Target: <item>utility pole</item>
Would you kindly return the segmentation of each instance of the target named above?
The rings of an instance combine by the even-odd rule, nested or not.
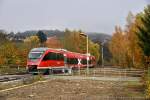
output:
[[[103,43],[101,44],[102,48],[101,47],[102,54],[101,58],[102,60],[102,68],[103,66],[104,59],[103,54],[103,46],[104,44]]]
[[[81,36],[85,36],[86,38],[87,45],[86,48],[87,62],[87,74],[89,74],[89,55],[88,51],[89,53],[88,48],[88,35],[84,34],[85,33],[80,33]]]
[[[88,35],[86,35],[87,45],[87,74],[89,74],[89,59],[88,46]]]
[[[102,48],[101,46],[101,53],[102,53],[101,57],[102,61],[102,65],[100,66],[104,67],[104,45],[108,39],[104,39],[102,43],[101,44]]]

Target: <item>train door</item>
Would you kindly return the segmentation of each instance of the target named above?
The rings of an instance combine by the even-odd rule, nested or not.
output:
[[[64,65],[64,55],[61,53],[56,53],[56,57],[57,55],[56,60],[56,66],[60,66],[63,67]]]

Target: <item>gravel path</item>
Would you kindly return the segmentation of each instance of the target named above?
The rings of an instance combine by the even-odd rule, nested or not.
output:
[[[116,77],[106,77],[108,76],[102,77],[91,77],[77,76],[46,76],[44,77],[49,78],[56,79],[54,78],[59,79],[63,79],[76,80],[93,80],[106,81],[117,81],[115,82],[122,81],[134,81],[139,82],[140,81],[140,77],[118,77],[120,76]]]
[[[144,100],[140,90],[129,88],[124,85],[122,85],[126,83],[122,81],[108,81],[94,80],[84,79],[86,80],[70,79],[61,78],[63,79],[53,78],[52,78],[48,80],[49,81],[39,83],[35,85],[27,86],[29,87],[24,87],[19,89],[15,89],[10,91],[0,93],[0,100]]]

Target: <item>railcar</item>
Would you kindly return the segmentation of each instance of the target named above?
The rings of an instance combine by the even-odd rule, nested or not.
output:
[[[45,48],[33,48],[29,53],[27,61],[27,69],[29,73],[49,73],[53,70],[51,69],[71,69],[82,68],[86,68],[87,64],[87,60],[88,61],[89,67],[94,67],[96,63],[95,61],[95,57],[93,56],[87,56],[86,54],[82,54],[68,51],[63,49],[59,49]],[[86,59],[88,58],[89,60]]]

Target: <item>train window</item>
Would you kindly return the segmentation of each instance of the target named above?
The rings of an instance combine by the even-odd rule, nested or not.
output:
[[[45,55],[43,59],[45,61],[50,59],[50,55],[52,54],[49,53]]]
[[[55,53],[49,52],[49,53],[45,55],[43,59],[44,61],[49,60],[57,60],[57,54]]]
[[[33,59],[38,59],[42,57],[43,53],[44,52],[30,52],[28,58],[32,60]]]
[[[82,59],[81,62],[83,64],[87,64],[87,59]],[[92,64],[92,60],[88,60],[88,64]]]
[[[89,60],[89,64],[92,64],[92,60]]]
[[[69,60],[71,59],[67,58],[67,64],[69,64]]]
[[[55,53],[51,53],[50,61],[51,60],[57,60],[57,54]]]
[[[78,59],[76,58],[74,58],[74,64],[78,64]]]
[[[57,53],[57,60],[64,60],[64,58],[63,54]]]
[[[87,64],[87,60],[86,59],[82,59],[81,62],[83,64]]]
[[[78,64],[78,59],[76,58],[67,58],[67,63],[70,64]]]

